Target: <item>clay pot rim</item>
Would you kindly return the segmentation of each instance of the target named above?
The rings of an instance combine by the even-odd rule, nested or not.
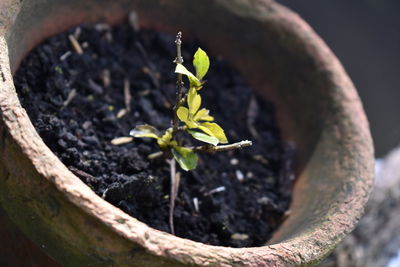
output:
[[[6,90],[0,90],[0,106],[5,124],[9,133],[25,154],[32,162],[38,173],[45,177],[55,185],[60,192],[64,193],[69,200],[88,214],[96,218],[122,237],[138,244],[154,255],[172,258],[184,263],[190,263],[201,264],[202,260],[206,261],[213,257],[215,263],[227,263],[233,261],[255,262],[255,257],[267,259],[272,256],[281,257],[289,257],[285,261],[301,263],[318,260],[317,256],[324,255],[332,249],[332,243],[324,243],[326,239],[321,239],[321,243],[316,244],[315,240],[321,235],[326,234],[332,230],[327,223],[316,225],[310,232],[304,232],[300,235],[282,242],[261,247],[241,248],[236,248],[213,246],[177,237],[172,235],[152,228],[132,217],[110,204],[98,196],[76,176],[68,170],[66,166],[54,155],[37,134],[26,113],[20,104],[13,85],[11,72],[8,68],[3,70],[6,78]],[[348,77],[336,58],[325,44],[299,16],[277,3],[271,3],[277,10],[283,12],[286,16],[280,18],[283,27],[293,24],[308,31],[309,39],[302,38],[301,42],[311,42],[313,47],[318,47],[317,60],[327,65],[333,65],[340,75]],[[336,240],[335,244],[346,235],[355,224],[360,214],[354,214],[349,227],[337,229],[328,235]],[[363,131],[369,127],[366,121],[356,122]],[[0,47],[6,47],[4,37],[0,36]],[[186,256],[192,254],[198,257],[197,262],[192,262],[193,258]],[[366,176],[362,182],[371,182],[371,176]],[[341,223],[339,219],[333,215],[329,221],[335,221]],[[357,109],[358,115],[363,118],[362,110]],[[359,99],[355,99],[354,105],[360,105]],[[314,254],[317,249],[319,255]],[[1,55],[0,60],[4,60]]]

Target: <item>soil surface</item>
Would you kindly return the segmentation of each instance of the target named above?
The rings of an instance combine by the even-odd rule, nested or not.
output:
[[[114,138],[128,135],[135,125],[150,124],[161,130],[168,128],[172,117],[171,109],[174,103],[176,78],[173,61],[176,52],[174,36],[145,29],[136,31],[128,25],[111,27],[104,24],[84,25],[49,39],[36,48],[22,63],[14,79],[20,99],[38,132],[48,146],[72,172],[78,176],[101,197],[136,218],[157,229],[170,232],[168,221],[170,186],[169,164],[162,158],[151,161],[147,159],[148,154],[159,151],[154,140],[136,139],[132,143],[116,146],[109,142]],[[203,106],[211,110],[211,114],[224,129],[231,143],[248,139],[253,141],[253,147],[210,155],[201,154],[197,169],[190,172],[181,171],[182,176],[174,216],[176,235],[208,244],[237,247],[259,246],[265,243],[284,218],[290,202],[293,176],[292,171],[293,148],[281,141],[271,104],[257,98],[238,72],[229,67],[220,57],[211,57],[211,66],[205,86],[200,92],[203,98]],[[190,69],[193,54],[197,50],[198,42],[184,40],[183,51],[186,66]],[[128,103],[131,112],[121,117],[117,115],[126,107],[124,90],[129,91],[131,99]],[[189,137],[184,137],[187,144],[193,141]],[[72,40],[76,40],[80,47],[74,47]]]

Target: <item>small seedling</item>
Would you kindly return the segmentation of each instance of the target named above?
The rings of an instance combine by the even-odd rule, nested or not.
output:
[[[175,160],[183,170],[188,171],[195,169],[197,167],[198,157],[197,152],[211,153],[236,149],[252,145],[252,142],[247,140],[231,144],[227,144],[228,140],[223,129],[214,121],[214,117],[210,115],[210,111],[202,106],[202,99],[199,93],[206,83],[203,79],[209,70],[210,62],[206,52],[199,48],[194,55],[193,64],[196,74],[189,71],[183,64],[183,59],[181,53],[181,34],[179,31],[175,41],[177,49],[177,56],[174,61],[176,65],[175,72],[177,75],[177,86],[176,101],[173,111],[173,117],[171,127],[162,132],[150,125],[137,125],[129,134],[135,138],[152,138],[156,140],[161,151],[149,155],[150,160],[163,155],[171,158],[169,162],[171,170],[170,218],[170,223],[171,231],[174,235],[173,218],[173,212],[175,200],[179,185],[180,173],[176,173]],[[206,144],[201,146],[191,147],[183,146],[177,136],[177,132],[183,132]],[[187,77],[189,86],[188,90],[184,87],[183,76]]]
[[[173,156],[183,170],[188,171],[195,169],[197,165],[198,157],[197,152],[206,152],[210,153],[229,150],[252,145],[250,141],[244,141],[228,145],[217,145],[229,143],[223,129],[215,122],[208,109],[202,107],[202,99],[199,92],[203,87],[205,83],[203,79],[207,73],[210,65],[209,56],[199,47],[194,56],[193,65],[197,74],[191,73],[183,64],[183,59],[181,55],[181,33],[178,33],[175,43],[177,47],[177,56],[174,61],[176,64],[175,72],[178,76],[177,85],[177,94],[176,103],[173,110],[173,114],[172,127],[168,128],[165,132],[161,132],[151,125],[140,125],[135,127],[129,134],[136,138],[152,138],[156,139],[159,146],[162,151]],[[197,147],[189,147],[181,146],[179,140],[175,137],[178,131],[185,132],[197,140],[206,143],[206,145]],[[187,77],[189,82],[189,89],[185,91],[183,79],[183,75]],[[156,155],[161,155],[161,153],[157,153],[150,156],[152,158]]]

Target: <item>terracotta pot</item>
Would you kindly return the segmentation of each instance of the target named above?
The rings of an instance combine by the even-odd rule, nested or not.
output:
[[[325,44],[301,18],[286,8],[270,0],[203,0],[198,2],[183,0],[119,0],[115,1],[97,0],[80,1],[76,0],[3,0],[0,4],[0,103],[1,113],[0,136],[1,159],[0,186],[0,203],[8,215],[22,232],[39,245],[50,256],[66,266],[180,266],[190,264],[204,266],[273,266],[312,265],[324,258],[354,227],[362,213],[371,188],[373,169],[373,148],[367,121],[355,88],[337,59]],[[298,148],[297,175],[290,215],[266,246],[254,248],[234,248],[211,246],[176,237],[153,229],[131,217],[100,198],[66,168],[41,140],[20,103],[13,84],[12,76],[24,56],[42,40],[81,22],[104,20],[113,23],[121,21],[129,10],[134,10],[139,14],[141,26],[174,32],[181,29],[185,36],[195,36],[208,45],[211,54],[221,54],[239,69],[261,96],[270,98],[277,107],[279,122],[286,140],[295,142]]]

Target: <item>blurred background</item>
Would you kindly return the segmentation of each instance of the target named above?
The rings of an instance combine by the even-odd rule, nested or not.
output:
[[[369,120],[374,141],[377,160],[375,187],[367,207],[365,216],[361,220],[358,226],[335,251],[330,257],[320,264],[320,267],[336,266],[341,267],[373,267],[377,266],[400,267],[400,148],[396,148],[400,143],[400,69],[399,65],[400,57],[400,0],[336,0],[332,1],[324,0],[276,0],[295,11],[313,27],[338,57],[351,77],[360,95]]]
[[[324,40],[338,57],[351,77],[362,99],[370,124],[375,146],[377,157],[382,157],[400,143],[400,69],[399,65],[400,57],[400,0],[336,0],[332,1],[326,0],[277,0],[281,3],[291,8],[307,21]]]

